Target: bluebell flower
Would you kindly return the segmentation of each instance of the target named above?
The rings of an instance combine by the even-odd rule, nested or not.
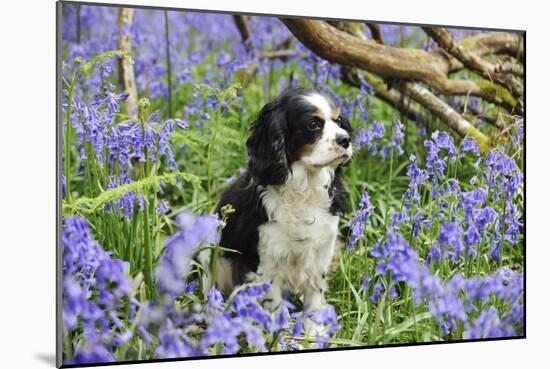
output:
[[[330,337],[334,334],[338,332],[340,328],[338,321],[338,317],[334,309],[331,305],[326,305],[320,310],[312,313],[310,318],[316,323],[318,327],[322,327],[320,331],[316,333],[316,344],[317,348],[324,348],[328,347],[330,341]]]
[[[436,144],[439,151],[442,149],[446,150],[449,155],[452,163],[456,160],[456,150],[453,139],[448,133],[441,131],[436,131],[432,134],[432,138]]]
[[[497,264],[500,264],[501,258],[502,245],[502,241],[498,235],[493,241],[491,249],[489,253],[489,257],[494,260]]]
[[[356,140],[355,144],[358,151],[361,147],[365,146],[369,149],[370,153],[374,155],[378,152],[378,145],[377,141],[383,138],[385,134],[385,128],[383,124],[379,121],[375,121],[366,128],[362,128],[355,134]]]
[[[446,247],[445,249],[453,259],[456,263],[464,252],[464,248],[462,240],[462,229],[457,225],[453,223],[447,223],[442,225],[439,236],[438,240],[439,244],[443,247],[449,246],[451,248],[450,252]]]
[[[91,362],[88,360],[107,361],[113,361],[112,348],[117,342],[113,341],[114,337],[124,337],[124,328],[116,312],[122,305],[122,300],[130,295],[131,289],[130,281],[127,275],[128,263],[112,258],[111,253],[104,251],[101,247],[92,237],[89,224],[85,219],[74,217],[64,219],[62,243],[63,262],[62,281],[63,296],[62,317],[65,329],[72,332],[82,329],[84,334],[82,340],[76,348],[74,358],[69,358],[69,362],[80,363]]]
[[[63,197],[65,196],[66,188],[66,178],[64,174],[61,174],[61,190],[62,192],[61,197]]]
[[[479,156],[480,154],[478,145],[476,140],[470,137],[467,137],[463,139],[461,147],[461,155],[464,156],[468,152],[472,152],[475,156]]]
[[[404,133],[404,126],[399,119],[398,119],[394,121],[393,128],[393,135],[390,139],[390,146],[391,146],[396,149],[397,155],[399,155],[403,154],[403,148],[402,148],[404,141],[405,134]]]
[[[205,353],[193,345],[184,330],[176,326],[170,319],[166,319],[166,323],[161,326],[158,336],[159,336],[159,344],[155,351],[156,358],[173,358],[190,357],[204,355]]]
[[[197,280],[193,280],[186,285],[184,292],[186,295],[193,294],[197,291],[198,287],[198,283]]]
[[[369,280],[368,276],[365,276],[362,281],[361,285],[361,289],[366,290],[364,291],[368,290],[369,286],[370,278]]]
[[[474,225],[470,225],[464,234],[463,239],[468,251],[468,257],[470,257],[475,253],[474,248],[477,245],[481,242],[481,237],[478,230]]]
[[[514,145],[519,146],[523,144],[524,138],[524,132],[523,119],[521,119],[521,120],[515,123],[515,125],[519,125],[519,127],[516,131],[512,136],[512,142],[513,140]]]
[[[514,245],[518,243],[521,235],[521,230],[524,226],[523,222],[520,221],[522,214],[517,205],[509,203],[505,205],[507,206],[505,219],[504,220],[506,227],[504,235],[504,239]]]
[[[160,200],[157,205],[156,211],[160,214],[167,214],[169,211],[169,209],[167,201],[163,200]]]
[[[432,244],[426,256],[426,263],[427,265],[431,265],[434,263],[438,263],[441,258],[441,253],[439,248],[436,244]]]
[[[507,201],[515,197],[515,196],[523,184],[523,176],[516,164],[515,161],[503,153],[497,150],[493,150],[489,152],[485,161],[485,169],[483,174],[485,181],[491,188],[495,189],[494,195],[504,194]],[[496,197],[494,201],[498,201]]]
[[[217,217],[213,215],[208,215],[196,216],[189,212],[182,212],[176,217],[176,222],[181,229],[170,237],[165,242],[165,251],[160,260],[155,272],[158,288],[161,292],[165,292],[172,296],[179,296],[185,291],[186,285],[185,280],[190,270],[191,259],[198,247],[204,243],[213,244],[217,243],[218,239],[218,228],[221,224]]]
[[[76,349],[73,358],[68,359],[63,362],[66,364],[91,364],[113,362],[115,361],[115,358],[108,348],[104,345],[100,343],[96,343],[94,344],[87,344],[79,345]]]
[[[465,330],[465,337],[468,339],[491,338],[503,337],[516,336],[516,332],[513,325],[502,321],[499,316],[498,311],[493,305],[487,310],[483,310],[480,315],[472,325]]]
[[[362,195],[359,203],[359,207],[355,213],[353,217],[348,224],[351,229],[351,234],[350,239],[348,243],[348,250],[351,250],[355,244],[360,238],[364,237],[364,231],[366,226],[369,222],[369,218],[374,208],[370,201],[370,196],[366,190]]]
[[[408,225],[410,222],[410,218],[408,212],[406,208],[401,211],[397,211],[393,210],[390,216],[390,227],[388,227],[392,230],[396,230],[402,225]]]
[[[446,168],[447,164],[445,159],[440,159],[438,155],[439,150],[437,145],[431,140],[425,140],[424,145],[427,149],[426,166],[429,175],[434,177],[444,178],[445,174],[444,172]]]
[[[407,175],[409,178],[409,182],[408,189],[405,193],[404,197],[412,199],[414,203],[419,205],[420,203],[419,193],[418,192],[419,186],[426,184],[426,179],[428,178],[428,174],[426,170],[419,168],[416,157],[412,153],[409,159],[411,163],[407,168]]]
[[[379,301],[383,293],[383,287],[381,283],[382,282],[377,282],[374,287],[374,290],[370,297],[370,299],[373,304],[377,304]]]
[[[412,235],[414,239],[417,239],[419,235],[422,228],[426,229],[430,229],[431,227],[431,220],[429,220],[427,214],[424,213],[420,211],[417,211],[415,215],[413,216],[412,221]]]
[[[379,274],[389,272],[393,282],[403,281],[412,288],[414,302],[418,305],[426,303],[430,312],[441,326],[445,336],[458,328],[458,322],[468,323],[468,313],[473,311],[475,301],[486,302],[490,295],[494,295],[512,307],[511,311],[502,317],[503,321],[516,323],[521,322],[523,286],[523,276],[508,269],[501,269],[496,273],[483,279],[465,279],[459,274],[455,274],[445,285],[438,276],[432,275],[426,266],[440,259],[440,253],[436,245],[432,245],[428,254],[426,264],[420,262],[415,252],[405,239],[400,234],[390,234],[385,242],[376,244],[371,254],[377,259],[377,265],[384,266]],[[456,243],[459,232],[452,226],[444,232],[446,243]],[[383,294],[383,285],[378,281],[370,300],[376,302]],[[461,299],[465,295],[465,302]]]
[[[486,232],[488,227],[494,224],[498,220],[498,216],[496,211],[490,206],[486,206],[479,209],[473,209],[472,215],[474,224],[477,228],[482,236],[487,240]]]

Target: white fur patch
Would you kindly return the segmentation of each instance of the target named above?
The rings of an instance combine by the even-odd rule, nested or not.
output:
[[[271,295],[273,307],[277,307],[282,300],[281,291],[286,288],[303,294],[306,310],[319,310],[323,303],[323,292],[326,288],[325,276],[328,272],[336,247],[339,217],[329,213],[330,201],[327,189],[334,174],[332,169],[327,167],[311,172],[302,162],[297,162],[292,165],[292,174],[283,186],[268,186],[262,196],[262,201],[270,221],[259,227],[259,240],[258,251],[260,258],[258,273],[261,279],[272,282],[273,287]]]
[[[323,114],[323,118],[325,121],[333,119],[332,118],[332,108],[328,100],[323,96],[319,94],[315,93],[316,94],[309,95],[304,97],[308,102],[314,106]]]
[[[228,258],[218,257],[216,267],[216,284],[218,289],[224,294],[229,295],[234,287],[231,262]],[[203,268],[202,279],[203,293],[206,297],[211,287],[212,287],[211,282],[210,263],[211,249],[203,249],[198,253],[197,259]]]

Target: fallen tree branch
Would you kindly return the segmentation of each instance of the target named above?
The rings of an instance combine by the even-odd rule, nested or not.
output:
[[[523,96],[523,89],[521,85],[517,83],[511,78],[509,78],[501,72],[499,72],[500,67],[495,64],[489,63],[457,42],[455,42],[451,34],[445,29],[438,27],[422,27],[425,32],[442,48],[458,60],[468,68],[476,72],[483,77],[487,77],[489,80],[497,82],[506,88],[517,98]]]
[[[283,22],[295,36],[307,47],[323,59],[336,63],[366,70],[385,77],[391,77],[403,80],[419,80],[433,87],[441,93],[448,95],[469,95],[478,96],[488,101],[512,110],[518,105],[518,101],[504,88],[498,84],[487,80],[460,80],[448,78],[448,74],[451,69],[450,59],[441,54],[429,53],[420,49],[412,49],[396,48],[380,44],[374,41],[361,39],[333,27],[324,21],[314,20],[281,18]]]
[[[419,122],[427,122],[428,120],[425,113],[421,112],[418,108],[406,101],[405,96],[410,97],[428,111],[437,117],[462,137],[470,136],[475,138],[481,150],[484,152],[488,151],[491,145],[490,139],[481,132],[446,103],[418,84],[409,82],[398,82],[395,90],[390,88],[382,79],[368,72],[363,72],[363,76],[372,88],[376,96],[398,110],[410,119]],[[348,84],[359,87],[360,83],[357,72],[347,67],[341,70],[343,81]]]
[[[417,83],[405,81],[397,83],[396,88],[404,94],[412,98],[425,108],[431,112],[462,137],[470,136],[476,139],[481,152],[487,152],[491,147],[491,140],[442,100],[437,97],[428,90]]]
[[[417,121],[417,125],[421,121],[425,122],[429,121],[424,116],[425,114],[411,104],[411,97],[426,109],[446,123],[464,138],[468,133],[477,137],[482,144],[490,141],[484,135],[457,113],[452,115],[448,115],[448,110],[455,111],[444,102],[420,86],[412,83],[411,86],[400,86],[404,91],[410,93],[402,93],[389,87],[384,80],[366,71],[362,72],[347,66],[341,66],[340,70],[341,74],[341,78],[343,82],[358,87],[362,86],[359,72],[373,90],[376,96],[390,105],[412,120]],[[349,33],[349,29],[344,22],[339,28]]]

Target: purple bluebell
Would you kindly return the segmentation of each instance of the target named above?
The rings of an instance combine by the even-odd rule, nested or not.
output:
[[[465,337],[468,339],[491,338],[503,337],[516,336],[515,327],[511,324],[501,321],[498,311],[493,305],[486,310],[483,310],[479,316],[472,325],[467,328],[465,332]]]
[[[218,240],[218,229],[221,224],[217,217],[213,215],[207,215],[197,216],[187,211],[181,213],[177,216],[176,221],[181,230],[170,237],[165,241],[165,252],[161,257],[155,273],[159,291],[167,293],[172,296],[179,296],[185,291],[186,285],[185,280],[190,270],[191,258],[198,247],[204,243],[211,244],[215,244]]]
[[[85,219],[74,217],[64,219],[62,243],[63,263],[62,279],[63,299],[62,316],[65,329],[72,332],[82,329],[83,337],[75,351],[74,357],[68,360],[75,363],[91,362],[88,360],[107,361],[112,361],[111,345],[116,345],[113,336],[120,337],[125,331],[116,310],[122,307],[122,300],[130,295],[131,285],[127,273],[128,263],[113,258],[110,252],[104,251],[98,243],[92,237],[89,224]]]
[[[428,177],[428,172],[424,169],[420,169],[416,158],[412,153],[409,159],[411,163],[407,168],[407,176],[409,177],[409,181],[408,188],[403,196],[406,203],[407,209],[410,210],[412,204],[420,205],[420,200],[419,187],[425,185]]]
[[[362,195],[359,203],[359,207],[355,213],[353,217],[348,224],[351,229],[351,234],[350,239],[348,243],[348,250],[351,250],[359,239],[364,237],[365,228],[369,222],[369,218],[371,215],[374,208],[370,201],[370,196],[366,190]]]
[[[362,128],[357,132],[355,136],[355,140],[356,148],[359,149],[365,145],[373,155],[377,153],[379,141],[384,137],[385,133],[385,129],[383,124],[379,121],[375,121],[366,128]]]
[[[476,140],[470,137],[467,137],[463,139],[461,146],[461,155],[464,156],[468,152],[472,152],[475,156],[479,156],[480,154],[478,145]]]
[[[405,135],[404,131],[405,127],[401,122],[401,121],[397,119],[397,120],[394,121],[393,128],[393,134],[391,138],[390,139],[390,146],[394,148],[396,151],[397,155],[399,155],[403,154],[403,147]]]
[[[375,284],[373,293],[370,295],[370,299],[373,304],[377,304],[382,296],[383,292],[383,287],[381,283],[379,281]]]

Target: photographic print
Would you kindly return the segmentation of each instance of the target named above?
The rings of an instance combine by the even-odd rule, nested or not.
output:
[[[525,337],[525,32],[359,20],[324,19],[290,15],[268,15],[66,2],[58,2],[58,282],[58,365],[71,366],[330,350]]]

